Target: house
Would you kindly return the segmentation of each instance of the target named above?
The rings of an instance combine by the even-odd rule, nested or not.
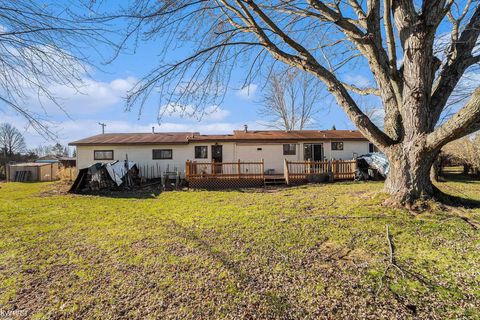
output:
[[[59,157],[58,159],[61,165],[65,168],[77,167],[76,166],[76,157],[71,157],[61,156],[63,157]]]
[[[49,155],[47,156],[40,157],[34,162],[37,163],[58,163],[65,168],[74,167],[76,166],[76,157],[58,156],[53,155]]]
[[[351,130],[306,130],[296,131],[260,130],[249,130],[246,126],[244,130],[239,130],[229,134],[202,135],[196,132],[178,132],[146,133],[105,133],[72,142],[68,145],[77,146],[77,169],[87,168],[97,162],[108,162],[128,159],[137,163],[141,169],[144,166],[163,171],[179,171],[183,177],[185,170],[186,161],[211,162],[261,161],[263,158],[265,171],[270,174],[283,174],[284,159],[291,161],[302,161],[306,160],[317,161],[334,159],[341,160],[353,159],[357,156],[373,151],[374,147],[360,132]]]

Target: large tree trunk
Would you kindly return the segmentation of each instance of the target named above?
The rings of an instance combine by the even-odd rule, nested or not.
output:
[[[430,178],[430,171],[436,156],[436,152],[429,152],[423,148],[416,146],[413,144],[404,143],[394,147],[386,153],[390,163],[390,170],[385,185],[385,191],[389,193],[391,197],[388,202],[389,204],[408,205],[414,204],[417,200],[426,200],[432,198],[435,194],[435,189]]]
[[[403,90],[403,100],[399,110],[404,134],[401,140],[384,150],[390,162],[390,169],[384,189],[391,194],[390,203],[409,205],[419,200],[433,198],[435,190],[430,178],[430,171],[438,153],[434,150],[428,150],[426,139],[428,133],[432,131],[431,110],[429,100],[435,69],[433,51],[433,36],[424,25],[420,25],[416,28],[404,30],[401,36],[406,54],[403,66],[404,85]],[[384,122],[386,132],[391,131],[389,127],[396,124]]]

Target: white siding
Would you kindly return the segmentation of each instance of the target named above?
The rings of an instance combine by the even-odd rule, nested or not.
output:
[[[125,160],[127,155],[130,161],[135,161],[140,167],[145,166],[154,167],[156,171],[158,166],[160,173],[167,170],[174,171],[178,170],[183,177],[185,170],[185,164],[187,160],[195,160],[201,162],[206,162],[211,161],[211,143],[191,143],[184,145],[121,145],[81,146],[77,146],[77,167],[80,169],[88,167],[97,162],[109,162],[117,160]],[[114,159],[101,161],[99,160],[94,160],[94,150],[114,150]],[[223,147],[223,162],[233,161],[234,147],[234,143],[222,143]],[[172,159],[153,159],[152,154],[152,149],[172,149]],[[208,145],[208,159],[194,159],[194,145]]]
[[[264,166],[265,170],[272,169],[274,170],[274,173],[279,174],[283,173],[284,159],[292,161],[302,159],[300,158],[301,150],[301,144],[296,143],[296,155],[283,155],[283,144],[255,144],[237,143],[237,159],[244,161],[259,161],[264,160]],[[260,148],[262,150],[256,150]]]
[[[354,158],[354,152],[358,156],[368,153],[369,149],[369,141],[343,141],[344,146],[343,150],[331,150],[331,142],[324,143],[324,155],[327,159],[348,160]],[[338,142],[342,142],[340,139]]]
[[[168,169],[172,171],[178,170],[183,177],[185,170],[185,164],[187,160],[194,160],[200,162],[211,162],[211,146],[216,143],[208,143],[196,142],[184,145],[128,145],[77,146],[77,167],[80,169],[88,167],[93,164],[102,161],[94,160],[94,150],[114,150],[114,160],[125,160],[127,154],[129,160],[137,162],[141,166],[159,167],[160,173]],[[223,162],[231,162],[239,160],[244,161],[259,161],[264,159],[265,163],[265,170],[274,169],[275,173],[283,173],[284,158],[291,161],[298,160],[303,160],[303,149],[304,143],[319,143],[323,144],[324,155],[325,159],[340,159],[345,160],[353,158],[354,154],[361,155],[368,152],[369,141],[344,141],[344,150],[331,150],[331,141],[323,141],[315,142],[309,141],[296,143],[297,147],[295,155],[283,155],[283,143],[247,143],[219,142],[218,144],[223,146]],[[172,149],[172,159],[152,159],[152,149]],[[208,159],[194,159],[194,146],[208,146]],[[109,162],[112,160],[106,160],[103,162]]]

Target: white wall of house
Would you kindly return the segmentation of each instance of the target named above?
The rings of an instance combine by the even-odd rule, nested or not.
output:
[[[183,171],[184,167],[184,159],[194,156],[191,146],[187,145],[106,145],[102,145],[100,146],[77,146],[77,167],[80,169],[88,167],[95,163],[100,162],[106,163],[117,160],[125,160],[127,155],[129,160],[137,162],[140,165],[161,166],[163,172],[168,166],[168,169],[173,171],[177,168]],[[172,159],[168,159],[154,160],[152,156],[152,149],[172,149]],[[113,160],[94,160],[94,150],[113,150]]]
[[[343,147],[344,146],[343,150],[331,150],[331,142],[335,142],[333,141],[323,143],[324,149],[324,157],[329,160],[331,159],[344,160],[348,160],[353,159],[355,155],[358,156],[368,153],[369,149],[369,141],[343,141]],[[339,142],[342,142],[340,139]]]
[[[264,160],[264,166],[265,170],[273,169],[275,174],[283,173],[284,163],[284,159],[292,161],[301,159],[301,144],[295,142],[296,148],[296,155],[283,155],[283,143],[265,143],[261,144],[257,143],[237,143],[236,147],[237,151],[237,159],[244,161],[257,161]]]
[[[147,167],[151,176],[151,170],[162,172],[167,170],[174,171],[178,170],[183,177],[185,170],[185,164],[187,160],[195,160],[199,162],[211,162],[211,143],[191,143],[183,145],[112,145],[90,146],[77,146],[77,166],[79,169],[86,168],[95,163],[101,162],[105,163],[117,160],[125,161],[127,154],[130,161],[135,161],[141,169]],[[220,143],[223,147],[223,162],[229,162],[234,161],[234,143]],[[172,149],[172,159],[153,159],[153,149]],[[94,150],[113,150],[113,160],[94,160]],[[195,159],[195,146],[208,146],[208,159]]]
[[[94,150],[113,150],[114,156],[114,160],[125,160],[127,154],[129,160],[137,162],[140,167],[147,166],[161,172],[168,170],[173,171],[178,170],[183,177],[185,170],[185,164],[187,160],[193,160],[199,162],[212,162],[212,146],[216,143],[208,142],[196,142],[183,145],[125,145],[77,146],[77,167],[80,169],[88,167],[97,162],[110,162],[113,160],[106,160],[102,161],[94,159]],[[265,169],[273,169],[275,174],[283,173],[284,159],[292,161],[300,161],[304,160],[304,143],[319,143],[323,144],[324,159],[340,159],[345,160],[354,158],[354,154],[359,155],[368,153],[369,147],[369,141],[343,141],[344,145],[343,150],[331,150],[331,141],[310,142],[296,142],[296,155],[283,155],[283,143],[251,143],[217,142],[223,149],[223,162],[233,162],[239,159],[243,161],[260,161],[262,158],[265,162]],[[172,149],[172,159],[153,159],[152,152],[153,149]],[[208,157],[205,159],[195,159],[195,146],[208,146]]]

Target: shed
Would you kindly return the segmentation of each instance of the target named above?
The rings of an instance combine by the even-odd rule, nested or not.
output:
[[[32,162],[28,163],[13,164],[7,165],[7,181],[14,182],[25,182],[46,181],[50,181],[57,180],[59,165],[58,163],[37,163]]]
[[[72,167],[76,167],[76,157],[59,157],[58,160],[59,160],[61,165],[66,168]]]

